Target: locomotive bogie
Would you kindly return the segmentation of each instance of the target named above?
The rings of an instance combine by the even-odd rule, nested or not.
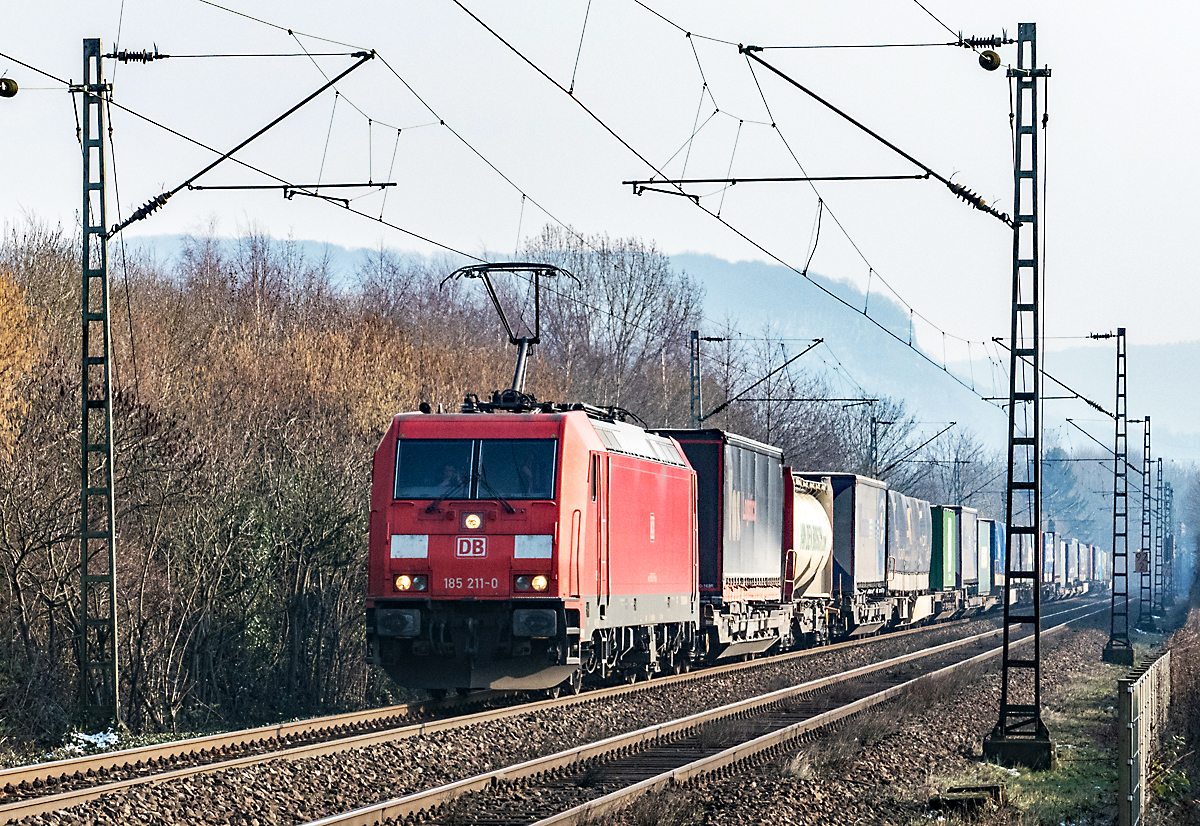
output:
[[[694,622],[606,628],[594,631],[591,640],[583,648],[583,665],[581,676],[592,681],[618,679],[630,681],[660,673],[679,673],[694,663],[697,641]]]

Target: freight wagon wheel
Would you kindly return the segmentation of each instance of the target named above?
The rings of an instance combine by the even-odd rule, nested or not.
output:
[[[560,695],[562,686],[554,686],[554,687],[543,690],[544,698],[550,700],[557,699]]]

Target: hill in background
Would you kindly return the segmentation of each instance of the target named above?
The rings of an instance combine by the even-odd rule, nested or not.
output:
[[[672,263],[706,287],[705,314],[712,327],[701,334],[718,336],[727,321],[743,335],[756,337],[769,327],[771,336],[786,339],[824,339],[827,346],[818,348],[797,363],[826,377],[834,396],[887,396],[903,398],[929,427],[952,420],[975,431],[986,443],[998,448],[1005,443],[1007,421],[1002,409],[979,398],[1008,395],[1005,375],[982,356],[973,363],[951,362],[942,367],[940,357],[930,354],[933,364],[912,351],[907,310],[883,295],[870,295],[869,314],[893,336],[861,314],[868,297],[854,285],[812,273],[811,278],[847,303],[848,307],[785,267],[761,262],[729,262],[711,255],[686,253],[671,256]],[[1152,416],[1152,452],[1184,462],[1200,462],[1200,428],[1194,412],[1200,409],[1200,385],[1183,377],[1200,375],[1200,341],[1128,347],[1130,417]],[[1110,410],[1113,406],[1115,360],[1111,341],[1047,352],[1045,370]],[[1111,420],[1078,401],[1046,401],[1046,423],[1051,437],[1067,446],[1085,447],[1094,443],[1062,420],[1069,415],[1107,445],[1112,441]],[[336,282],[347,283],[372,251],[364,248],[353,249],[312,241],[299,241],[304,254],[315,261],[327,257]],[[163,263],[178,254],[183,236],[153,236],[135,239]],[[1140,450],[1140,429],[1131,429],[1130,449]],[[785,341],[789,354],[800,351],[805,341]],[[1048,382],[1047,395],[1061,395],[1061,389]],[[1138,399],[1153,399],[1150,409]]]

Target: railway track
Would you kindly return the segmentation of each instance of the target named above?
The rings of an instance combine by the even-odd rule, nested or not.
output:
[[[768,667],[781,662],[900,639],[910,635],[954,628],[972,620],[957,621],[857,640],[662,678],[648,682],[589,691],[577,696],[513,704],[512,693],[482,692],[464,697],[406,705],[266,727],[110,753],[0,771],[0,824],[67,808],[134,787],[246,767],[273,760],[297,760],[362,748],[383,742],[418,737],[543,710],[598,701],[736,672]],[[506,702],[510,705],[449,717],[445,715],[475,707]]]
[[[258,756],[340,740],[374,732],[391,730],[414,721],[427,721],[453,716],[465,710],[497,702],[512,696],[512,692],[482,691],[470,695],[416,702],[228,732],[140,747],[4,769],[0,769],[0,823],[8,822],[25,814],[9,814],[12,801],[25,798],[49,798],[56,790],[106,785],[113,779],[128,781],[135,777],[163,775],[168,768],[203,770],[209,766],[239,765]]]
[[[950,642],[660,724],[342,814],[310,822],[307,826],[373,826],[417,819],[427,823],[535,824],[539,826],[576,826],[625,807],[642,795],[771,757],[805,737],[898,696],[926,682],[998,656],[1002,649],[997,642],[1001,629]],[[1041,632],[1045,638],[1106,610],[1104,606],[1085,605],[1055,615],[1061,622]],[[1026,635],[1018,645],[1032,640]]]

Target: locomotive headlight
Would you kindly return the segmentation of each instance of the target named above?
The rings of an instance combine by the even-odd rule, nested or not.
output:
[[[465,528],[472,530],[476,530],[480,528],[482,524],[482,518],[480,514],[474,513],[466,515],[463,523]]]
[[[394,582],[395,590],[400,591],[425,591],[428,586],[428,577],[425,575],[416,575],[412,576],[405,574],[399,574],[394,577]]]
[[[532,582],[534,578],[528,575],[520,575],[515,578],[514,583],[515,589],[522,592],[531,590]]]
[[[534,591],[542,592],[546,590],[548,586],[548,580],[546,576],[542,575],[535,575],[531,581],[531,585]]]

